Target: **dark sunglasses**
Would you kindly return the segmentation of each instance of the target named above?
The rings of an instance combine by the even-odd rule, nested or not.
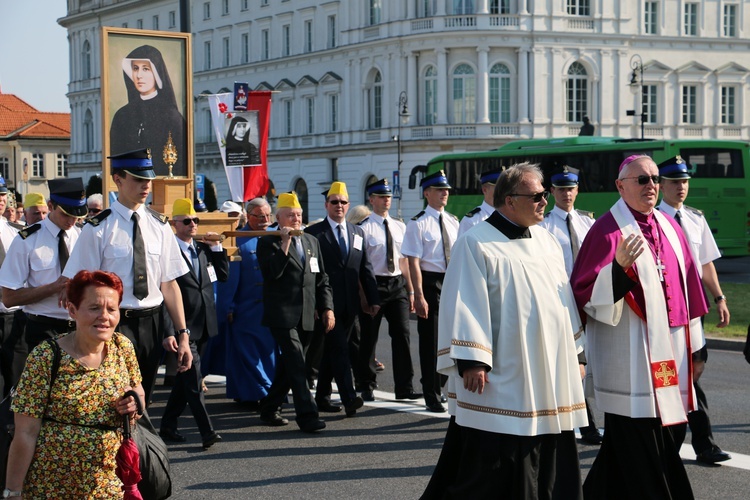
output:
[[[344,200],[331,200],[328,202],[334,205],[345,205],[349,204],[349,202]]]
[[[660,184],[660,177],[657,175],[640,175],[636,177],[625,177],[620,180],[629,179],[637,179],[638,185],[646,185],[651,181],[655,184]]]
[[[531,194],[525,194],[511,193],[510,196],[520,196],[524,197],[531,198],[534,203],[538,203],[542,201],[542,199],[547,200],[550,194],[547,190],[539,193]]]
[[[197,226],[199,224],[200,220],[197,216],[196,218],[186,218],[181,221],[185,226],[189,226],[190,224],[194,222]]]

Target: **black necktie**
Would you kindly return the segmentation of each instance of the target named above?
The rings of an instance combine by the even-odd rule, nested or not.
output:
[[[193,245],[189,245],[189,249],[191,257],[191,263],[198,282],[200,282],[200,264],[197,253],[196,249]]]
[[[450,259],[450,253],[451,249],[450,247],[450,243],[447,231],[443,222],[443,216],[441,212],[438,219],[440,227],[441,237],[444,251],[445,263],[447,269]]]
[[[61,229],[58,234],[58,254],[60,266],[61,274],[64,270],[69,257],[69,253],[68,248],[65,241],[66,236],[66,232]]]
[[[383,222],[385,233],[386,256],[387,268],[390,273],[394,273],[395,269],[393,250],[392,237],[389,229],[389,225],[387,219],[384,219]]]
[[[572,222],[571,214],[568,212],[566,219],[566,223],[569,234],[572,252],[573,257],[573,261],[575,261],[577,257],[580,247],[580,242],[576,233],[573,227]]]
[[[348,253],[347,249],[346,242],[343,236],[342,226],[337,224],[338,239],[338,243],[340,248],[342,261],[346,261]]]
[[[146,260],[145,246],[142,235],[139,228],[139,216],[135,211],[131,218],[133,222],[133,291],[134,295],[137,299],[142,300],[148,295],[148,284]]]
[[[678,210],[677,210],[674,217],[680,227],[682,227],[681,218],[681,212]]]

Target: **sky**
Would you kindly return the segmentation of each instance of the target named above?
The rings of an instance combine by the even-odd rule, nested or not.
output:
[[[70,112],[69,102],[66,96],[69,77],[69,52],[67,36],[67,30],[58,24],[56,20],[66,15],[67,7],[67,0],[0,0],[0,89],[7,94],[14,94],[39,110],[49,112]]]

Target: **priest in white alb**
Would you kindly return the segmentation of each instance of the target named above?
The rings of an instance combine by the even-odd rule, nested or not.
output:
[[[537,224],[542,220],[549,192],[544,191],[542,173],[536,165],[522,164],[507,168],[496,181],[493,215],[466,232],[454,245],[443,287],[437,351],[439,372],[449,376],[448,396],[451,419],[441,456],[423,498],[486,498],[571,499],[582,498],[580,471],[574,428],[586,425],[586,410],[577,355],[583,348],[582,326],[566,272],[560,243],[548,232]]]
[[[674,219],[655,210],[659,189],[658,167],[649,156],[633,155],[622,162],[616,183],[621,198],[590,230],[580,250],[570,281],[579,307],[585,313],[588,366],[592,373],[596,407],[605,413],[605,431],[603,443],[584,484],[586,498],[693,498],[692,490],[673,436],[684,432],[688,412],[695,409],[691,355],[705,344],[698,319],[707,312],[707,304],[687,240]]]

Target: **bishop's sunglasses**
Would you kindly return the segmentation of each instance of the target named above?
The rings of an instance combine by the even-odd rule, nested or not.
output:
[[[197,217],[193,218],[186,218],[181,220],[181,221],[185,226],[189,226],[190,224],[194,222],[197,226],[200,222],[200,219]]]
[[[633,177],[625,177],[619,180],[630,179],[636,179],[639,185],[646,185],[651,181],[655,184],[660,184],[660,177],[657,175],[647,175],[643,174],[645,175],[641,175]]]
[[[538,193],[532,194],[526,194],[512,193],[509,195],[514,197],[519,196],[524,197],[531,198],[534,203],[538,203],[542,201],[542,199],[547,200],[550,194],[549,191],[543,191]]]

